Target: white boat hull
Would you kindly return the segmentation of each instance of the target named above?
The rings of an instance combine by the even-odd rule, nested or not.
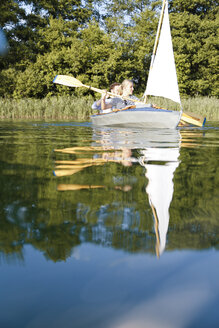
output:
[[[144,107],[140,108],[135,108],[113,112],[107,113],[103,113],[91,116],[92,124],[99,126],[112,126],[129,127],[152,128],[168,128],[172,129],[176,128],[180,120],[181,116],[181,112],[176,111],[172,111],[161,109],[157,109],[150,107]]]

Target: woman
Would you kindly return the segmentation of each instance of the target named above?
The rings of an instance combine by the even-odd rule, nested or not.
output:
[[[121,85],[122,91],[122,96],[124,97],[131,98],[136,100],[140,100],[135,96],[133,95],[134,87],[133,81],[125,79],[122,83]],[[123,102],[124,100],[125,107],[128,106],[135,105],[135,102],[128,100],[124,99]]]

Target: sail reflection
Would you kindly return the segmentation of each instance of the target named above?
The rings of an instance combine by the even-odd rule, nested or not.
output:
[[[169,209],[173,196],[174,187],[173,182],[174,173],[179,164],[179,147],[171,148],[158,148],[147,148],[144,150],[142,150],[142,156],[140,160],[141,165],[145,167],[146,171],[145,175],[148,179],[148,184],[146,190],[152,210],[155,222],[155,230],[157,238],[156,252],[158,256],[163,253],[166,243],[166,237],[168,229],[169,221]],[[159,164],[155,163],[159,162]]]
[[[56,167],[54,173],[57,177],[70,176],[75,174],[92,166],[102,166],[109,162],[118,163],[125,167],[129,167],[140,164],[145,170],[146,181],[147,185],[145,189],[148,197],[149,203],[154,220],[154,227],[156,238],[156,252],[157,256],[161,255],[165,249],[169,222],[169,209],[173,196],[174,188],[173,179],[175,171],[179,165],[181,138],[179,130],[165,130],[163,129],[155,130],[104,128],[93,128],[93,141],[91,147],[76,147],[61,149],[56,149],[57,152],[72,154],[79,156],[74,160],[55,160]],[[80,184],[76,183],[66,184],[61,183],[57,187],[57,191],[71,191],[97,189],[109,189],[109,185],[99,184]],[[120,227],[123,231],[129,229],[131,232],[137,211],[124,207],[123,220]],[[103,218],[109,217],[109,207],[104,205],[95,214],[98,218],[97,222],[102,222],[98,237],[105,228]],[[115,175],[113,178],[115,183],[113,189],[125,192],[132,192],[132,185],[126,182],[122,185],[118,183],[119,177]],[[95,231],[95,237],[97,234],[98,224],[92,231]],[[132,220],[130,214],[131,212],[135,213]],[[128,209],[129,216],[125,215]],[[115,211],[111,213],[110,215],[115,215]],[[79,158],[80,155],[87,157]]]

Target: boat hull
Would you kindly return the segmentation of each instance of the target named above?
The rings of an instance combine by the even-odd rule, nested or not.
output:
[[[141,108],[134,108],[106,113],[94,115],[91,116],[91,120],[94,125],[101,126],[113,126],[128,127],[151,128],[169,128],[173,129],[177,127],[181,117],[181,113],[177,111],[171,111],[163,109],[157,109],[150,107],[143,107]]]

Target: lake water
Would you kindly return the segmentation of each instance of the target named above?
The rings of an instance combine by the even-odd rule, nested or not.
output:
[[[90,123],[23,122],[0,122],[0,177],[1,191],[0,222],[0,327],[7,328],[69,327],[80,328],[130,328],[219,327],[219,182],[218,156],[219,152],[219,124],[207,123],[206,128],[184,128],[177,130],[144,130],[101,128],[93,128]]]

